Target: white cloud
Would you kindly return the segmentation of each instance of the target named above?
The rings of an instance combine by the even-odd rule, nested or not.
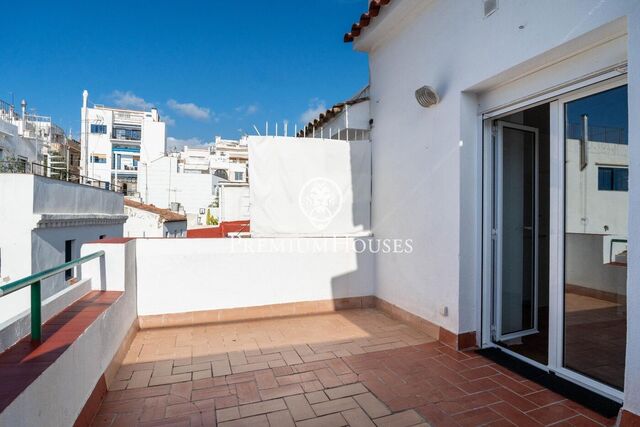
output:
[[[209,108],[201,107],[193,103],[180,103],[173,99],[167,100],[167,106],[181,115],[197,120],[208,120],[212,114]]]
[[[237,113],[242,114],[245,116],[249,116],[254,114],[258,112],[259,111],[259,107],[257,103],[252,103],[254,104],[237,106],[234,110]]]
[[[109,98],[116,106],[121,108],[143,110],[148,110],[154,106],[150,103],[143,98],[136,95],[130,91],[123,92],[115,89],[109,97]]]
[[[300,115],[300,121],[305,125],[318,117],[321,113],[325,113],[327,109],[325,101],[321,100],[318,98],[312,98],[309,103],[309,108]]]
[[[176,122],[175,121],[171,116],[167,115],[161,113],[161,119],[169,126],[174,126]]]
[[[182,151],[184,146],[195,147],[211,145],[199,138],[195,137],[183,139],[171,137],[167,137],[167,150],[171,152],[174,148],[178,151]]]

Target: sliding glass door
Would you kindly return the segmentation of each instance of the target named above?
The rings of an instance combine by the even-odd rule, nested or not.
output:
[[[484,283],[489,285],[483,288],[483,347],[498,347],[513,356],[617,400],[621,400],[624,383],[626,345],[626,292],[627,288],[629,139],[626,78],[620,77],[571,90],[536,104],[485,116],[484,187]]]
[[[626,335],[626,309],[628,210],[628,143],[627,85],[564,102],[565,154],[564,292],[563,321],[564,325],[563,360],[564,367],[618,389],[623,389],[624,378]]]

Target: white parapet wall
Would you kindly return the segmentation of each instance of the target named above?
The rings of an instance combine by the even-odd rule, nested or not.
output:
[[[93,260],[83,265],[82,272],[83,277],[90,281],[92,290],[123,291],[125,292],[105,311],[66,349],[64,353],[16,398],[0,415],[0,426],[18,427],[23,426],[56,427],[73,425],[99,380],[112,362],[136,319],[135,241],[124,242],[116,244],[91,243],[83,245],[81,254],[85,255],[101,250],[105,250],[105,257]]]
[[[297,302],[324,300],[373,295],[373,255],[364,249],[370,239],[344,238],[265,238],[259,239],[137,239],[138,316],[142,316],[258,306]]]

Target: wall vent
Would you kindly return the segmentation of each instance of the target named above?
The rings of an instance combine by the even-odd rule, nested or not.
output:
[[[494,13],[498,8],[498,0],[483,0],[484,12],[484,18],[488,17]]]

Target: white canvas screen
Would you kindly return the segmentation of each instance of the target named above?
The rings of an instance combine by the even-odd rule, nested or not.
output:
[[[371,164],[370,143],[366,141],[349,142],[336,140],[278,137],[249,137],[249,158],[251,234],[256,237],[291,236],[343,236],[368,235],[370,227],[371,178]]]

